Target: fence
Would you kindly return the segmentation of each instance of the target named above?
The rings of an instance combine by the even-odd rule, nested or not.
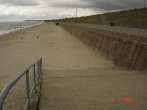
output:
[[[11,81],[7,84],[6,85],[2,90],[0,94],[0,110],[4,110],[5,100],[6,102],[7,97],[10,93],[10,92],[15,85],[21,80],[22,80],[23,77],[25,77],[26,87],[26,96],[27,96],[24,108],[24,110],[35,110],[39,109],[39,104],[41,93],[42,77],[42,58],[39,59],[39,60],[30,66],[21,74],[14,80]],[[30,76],[31,72],[30,74],[30,69],[33,69],[33,81],[32,88],[30,85],[31,80]],[[14,98],[15,100],[15,97]]]

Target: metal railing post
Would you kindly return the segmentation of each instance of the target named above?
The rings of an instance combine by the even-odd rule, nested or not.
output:
[[[27,98],[27,103],[28,101],[27,105],[27,109],[30,110],[30,104],[31,106],[30,102],[31,104],[30,99],[30,87],[29,74],[29,70],[27,70],[26,73],[26,86]]]
[[[41,87],[42,85],[42,77],[43,79],[42,72],[42,57],[40,60],[40,71],[41,83]]]
[[[23,73],[16,77],[17,78],[9,82],[5,86],[0,92],[0,110],[3,110],[4,102],[5,102],[8,95],[11,90],[19,80],[21,80],[22,77],[25,77],[26,89],[26,102],[24,108],[24,110],[31,110],[33,107],[40,108],[38,107],[39,105],[41,95],[42,73],[42,59],[41,57],[38,61],[28,67]],[[34,77],[30,78],[31,77],[30,74],[30,69],[33,69],[33,74],[32,74],[33,76]],[[31,83],[30,85],[31,81],[33,81],[33,85],[34,86],[30,86],[32,85]],[[35,101],[35,105],[34,107],[34,103]],[[32,78],[34,79],[32,80],[31,80]]]
[[[0,110],[3,110],[3,103],[1,103],[0,106]]]
[[[37,87],[36,76],[36,64],[33,65],[34,73],[34,77],[33,75],[34,79],[34,92],[36,93],[37,92],[37,88],[36,85]]]
[[[41,75],[42,73],[42,57],[41,59]]]

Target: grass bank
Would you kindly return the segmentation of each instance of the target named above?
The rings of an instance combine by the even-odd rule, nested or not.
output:
[[[134,9],[121,11],[105,13],[104,14],[100,14],[89,16],[82,17],[76,18],[71,18],[63,19],[59,20],[58,21],[69,22],[87,23],[92,24],[100,24],[109,25],[118,26],[129,27],[138,28],[147,29],[147,8],[143,8],[141,9]],[[56,21],[58,20],[55,20],[52,21]]]

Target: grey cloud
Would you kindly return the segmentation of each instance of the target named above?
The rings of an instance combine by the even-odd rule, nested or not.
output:
[[[96,8],[104,10],[112,10],[119,9],[130,8],[134,8],[143,7],[143,1],[145,0],[71,0],[73,1],[68,0],[0,0],[0,3],[3,4],[22,5],[20,6],[40,5],[39,4],[39,2],[37,1],[41,1],[49,5],[50,6],[60,8],[76,8],[74,7],[81,8]]]
[[[92,7],[89,5],[83,4],[69,3],[65,3],[67,4],[61,3],[60,4],[56,3],[58,4],[54,4],[50,5],[53,7],[62,8],[83,8]]]
[[[127,8],[136,8],[144,6],[143,5],[143,0],[142,1],[138,0],[108,0],[110,1],[106,0],[108,1],[104,0],[89,0],[91,1],[87,0],[82,0],[88,3],[89,5],[89,6],[98,8],[108,10],[120,9]]]
[[[62,12],[65,10],[59,9],[61,10],[51,9],[53,8],[48,8],[48,7],[44,9],[40,8],[32,8],[34,7],[31,8],[27,10],[27,13],[23,14],[16,13],[15,11],[11,13],[7,14],[3,13],[4,14],[0,14],[0,22],[7,21],[15,21],[30,20],[36,20],[43,19],[41,20],[48,19],[52,19],[61,18],[60,14],[58,14]],[[28,10],[33,10],[33,9],[36,11],[32,11],[28,12]],[[21,10],[20,8],[19,10]],[[44,13],[46,14],[43,14]]]
[[[63,2],[59,2],[52,4],[50,4],[54,7],[60,7],[71,8],[75,7],[80,8],[96,8],[104,10],[112,10],[119,9],[132,8],[136,8],[143,7],[143,0],[139,1],[141,0],[79,0],[79,3],[77,2],[78,3],[74,2],[76,3],[72,2],[74,3],[66,2],[67,3]]]
[[[0,4],[7,4],[16,5],[25,6],[29,6],[38,5],[39,3],[35,0],[0,0]]]
[[[60,18],[64,16],[65,15],[71,15],[75,13],[69,9],[65,9],[68,8],[87,8],[93,10],[94,10],[97,12],[105,12],[111,10],[116,10],[130,8],[138,8],[143,7],[143,0],[0,0],[0,8],[2,12],[0,14],[0,21],[15,20],[33,19],[37,19]],[[9,7],[9,5],[8,6],[5,4],[10,4],[13,5]],[[17,7],[16,6],[16,5],[20,7],[19,8]],[[31,6],[29,7],[26,6]],[[95,9],[92,9],[93,8]],[[85,12],[85,9],[84,10]]]

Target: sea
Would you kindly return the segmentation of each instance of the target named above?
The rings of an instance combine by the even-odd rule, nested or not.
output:
[[[22,29],[35,26],[36,25],[38,25],[42,23],[41,21],[20,21],[18,22],[0,22],[0,35],[1,35],[12,32],[13,31],[21,30]]]

